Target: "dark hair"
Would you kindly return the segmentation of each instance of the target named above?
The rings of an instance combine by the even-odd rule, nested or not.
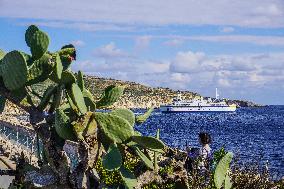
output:
[[[210,134],[209,134],[205,132],[201,132],[200,134],[199,132],[199,138],[202,144],[210,144],[211,142],[211,138]]]

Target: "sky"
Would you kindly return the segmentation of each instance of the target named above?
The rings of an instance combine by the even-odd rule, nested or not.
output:
[[[35,24],[49,34],[51,40],[49,50],[56,51],[66,44],[73,43],[77,49],[77,59],[72,66],[73,71],[82,70],[85,74],[136,82],[154,87],[167,87],[178,90],[185,90],[197,92],[204,96],[214,96],[216,86],[222,98],[250,100],[262,104],[284,104],[284,0],[190,0],[81,0],[51,0],[47,1],[35,0],[0,0],[0,48],[7,52],[18,49],[29,53],[29,49],[24,40],[24,32],[30,24]]]

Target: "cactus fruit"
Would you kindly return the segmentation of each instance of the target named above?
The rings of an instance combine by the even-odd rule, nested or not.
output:
[[[147,148],[154,151],[159,151],[165,147],[164,143],[158,139],[155,138],[150,136],[133,136],[132,135],[131,140],[135,142],[141,146],[145,148]]]
[[[7,53],[2,60],[2,75],[4,82],[5,86],[10,90],[15,90],[20,88],[24,86],[27,80],[28,72],[27,64],[24,57],[23,56],[19,51],[14,51]]]
[[[122,108],[120,109],[116,109],[111,112],[111,114],[116,115],[127,120],[131,126],[134,126],[135,122],[135,116],[133,112],[131,110],[127,109],[122,109]]]
[[[73,60],[76,60],[76,51],[75,47],[71,44],[67,45],[66,45],[62,47],[60,51],[58,51],[59,54],[65,71],[66,70],[70,67],[70,66]]]
[[[49,44],[49,38],[47,34],[45,32],[38,30],[39,31],[35,31],[31,38],[30,43],[30,48],[32,55],[33,59],[36,60],[42,57],[46,52],[48,48]]]
[[[119,170],[120,172],[120,174],[123,180],[126,187],[126,188],[131,189],[135,187],[136,187],[137,183],[137,180],[134,174],[123,166],[121,166]]]
[[[56,92],[57,87],[56,87],[51,86],[47,88],[43,95],[43,99],[42,97],[40,104],[38,105],[38,109],[42,111],[45,109],[48,104],[50,100],[52,95]]]
[[[115,115],[114,115],[107,113],[102,113],[96,112],[95,114],[95,118],[97,122],[99,127],[107,137],[115,143],[121,143],[129,139],[134,133],[133,127],[124,119]]]
[[[78,109],[82,114],[85,114],[87,112],[87,108],[85,104],[83,95],[80,89],[76,83],[73,83],[70,90],[67,90],[67,91],[73,102]]]
[[[37,26],[33,25],[30,25],[26,31],[25,36],[25,40],[28,47],[32,46],[31,45],[31,42],[33,34],[37,31],[39,30]]]
[[[136,117],[136,124],[141,124],[147,120],[151,114],[154,109],[155,108],[150,108],[147,112],[142,115],[140,115]]]
[[[62,138],[66,140],[75,140],[76,138],[75,134],[74,134],[72,126],[69,122],[70,119],[69,118],[65,113],[64,110],[59,108],[59,109],[56,110],[55,115],[55,129],[58,135]]]
[[[28,78],[27,85],[31,85],[36,83],[45,81],[48,77],[49,75],[52,71],[53,66],[51,62],[51,56],[48,54],[44,54],[41,58],[35,61],[34,62],[30,67],[28,71]]]
[[[136,153],[144,163],[147,167],[153,170],[154,168],[153,164],[149,158],[137,147],[135,146],[133,147]]]
[[[79,71],[77,77],[77,83],[81,90],[82,91],[84,91],[85,88],[84,83],[83,75],[81,71]]]
[[[70,86],[77,81],[76,80],[76,79],[73,73],[69,71],[65,70],[67,71],[63,71],[62,74],[61,78],[60,83],[65,85],[66,86]]]
[[[110,86],[109,86],[105,89],[104,94],[103,94],[101,99],[96,103],[97,108],[101,108],[104,107],[109,106],[116,102],[123,93],[124,89],[124,87],[122,86],[116,86],[112,85]]]
[[[4,110],[6,102],[6,98],[2,96],[0,96],[0,115]]]
[[[226,177],[229,167],[233,157],[233,153],[229,152],[219,161],[215,170],[214,177],[214,182],[217,189],[220,189],[222,186]]]
[[[121,154],[116,144],[111,144],[109,147],[109,148],[106,155],[102,158],[102,164],[104,168],[110,171],[112,171],[121,167],[122,163],[122,159]]]

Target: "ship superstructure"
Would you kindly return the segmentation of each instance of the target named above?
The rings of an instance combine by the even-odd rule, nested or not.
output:
[[[236,111],[236,105],[234,104],[227,104],[225,100],[219,99],[219,95],[216,87],[216,97],[213,101],[211,98],[205,99],[203,97],[195,98],[191,100],[183,100],[181,94],[178,94],[173,100],[171,104],[163,105],[160,106],[160,110],[163,112],[231,112]]]

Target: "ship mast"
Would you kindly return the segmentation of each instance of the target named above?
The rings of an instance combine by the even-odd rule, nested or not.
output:
[[[219,99],[218,89],[216,88],[215,94],[215,98],[218,99]]]

